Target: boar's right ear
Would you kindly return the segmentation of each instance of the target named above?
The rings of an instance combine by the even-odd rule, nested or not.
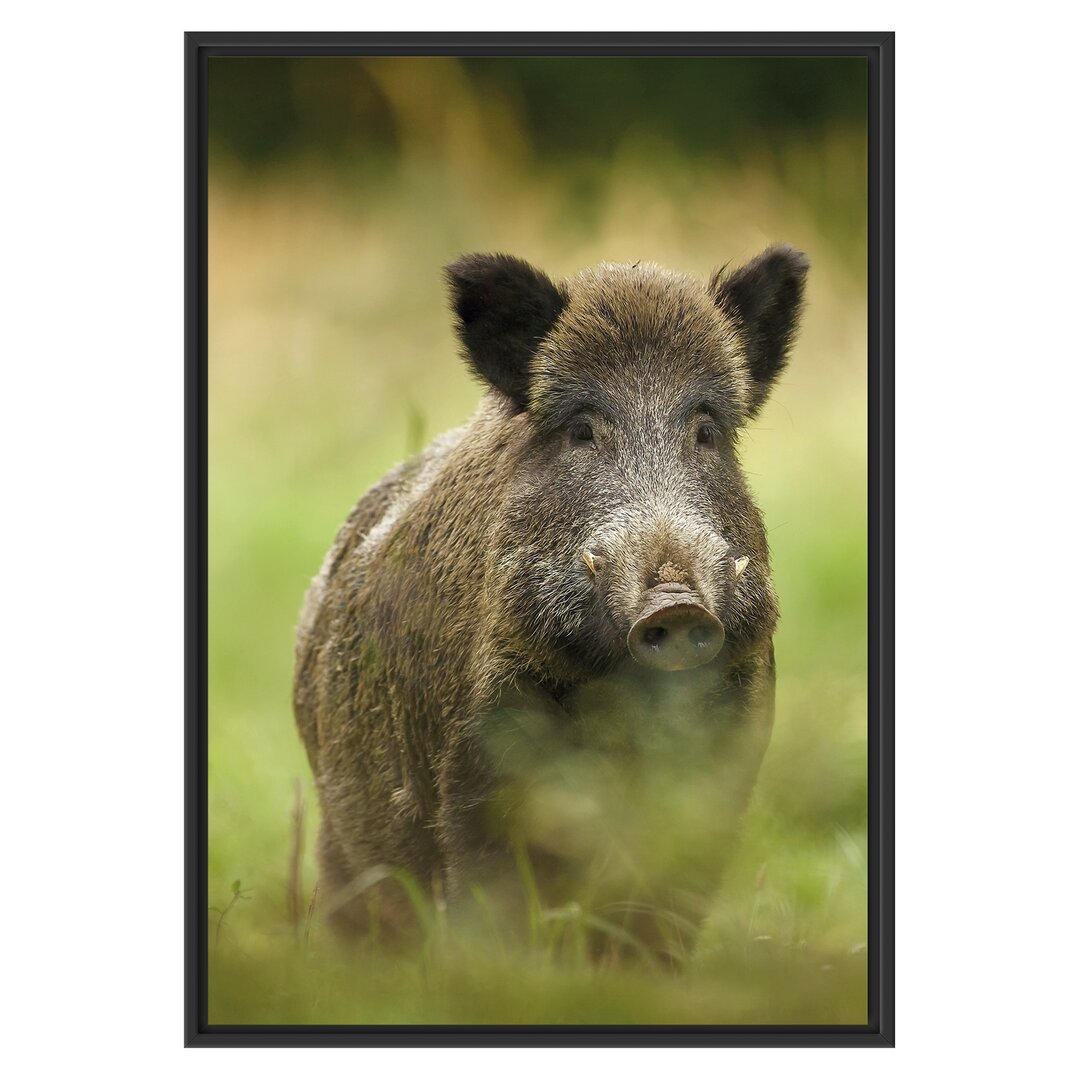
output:
[[[809,268],[809,261],[803,253],[785,245],[777,245],[767,249],[730,275],[720,271],[712,279],[710,287],[717,304],[735,318],[741,331],[752,383],[751,390],[750,416],[755,415],[765,401],[773,382],[786,365],[788,352],[797,330],[802,305],[805,276]]]
[[[468,361],[476,373],[513,400],[520,410],[528,403],[529,366],[538,344],[554,324],[566,302],[566,298],[546,275],[520,259],[500,254],[471,254],[460,258],[445,268],[458,330]]]

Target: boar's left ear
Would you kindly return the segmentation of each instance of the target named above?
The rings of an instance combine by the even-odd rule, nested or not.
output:
[[[776,245],[767,249],[741,268],[728,275],[721,271],[712,278],[710,287],[717,304],[735,318],[742,333],[748,366],[752,382],[750,416],[754,416],[764,403],[773,382],[786,364],[788,352],[798,326],[803,300],[804,280],[810,263],[804,254],[785,245]]]
[[[519,409],[524,409],[528,401],[529,366],[538,344],[554,324],[566,302],[566,298],[546,275],[520,259],[500,254],[473,254],[464,256],[445,268],[458,330],[467,358],[475,372],[512,399]]]

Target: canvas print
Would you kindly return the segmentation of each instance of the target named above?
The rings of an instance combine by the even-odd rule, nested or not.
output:
[[[865,57],[212,56],[208,84],[208,746],[207,957],[211,1025],[865,1025],[868,1021],[868,71]]]

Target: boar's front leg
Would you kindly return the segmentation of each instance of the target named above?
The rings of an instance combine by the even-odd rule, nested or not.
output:
[[[459,914],[480,904],[489,922],[492,912],[512,928],[523,926],[529,906],[537,901],[536,885],[545,903],[558,901],[557,884],[567,876],[559,858],[532,843],[528,810],[531,796],[544,771],[564,755],[570,730],[569,717],[552,697],[531,681],[521,680],[503,688],[494,704],[482,710],[448,742],[439,771],[440,805],[435,826],[443,859],[447,901]]]

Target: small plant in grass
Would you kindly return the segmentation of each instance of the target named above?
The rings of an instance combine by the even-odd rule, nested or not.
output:
[[[241,881],[238,879],[233,881],[231,888],[231,896],[224,908],[210,907],[209,911],[218,915],[215,933],[215,947],[219,945],[224,921],[228,914],[239,901],[252,899],[252,895],[244,891]]]

